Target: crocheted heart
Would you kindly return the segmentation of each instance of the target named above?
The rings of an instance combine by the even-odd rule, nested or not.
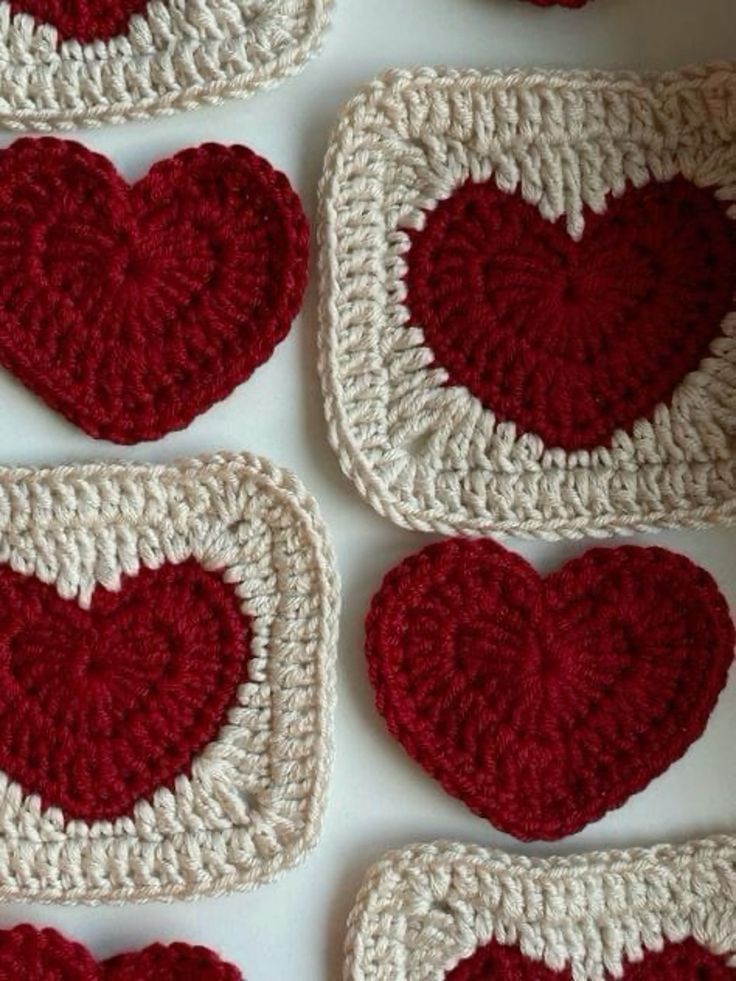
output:
[[[144,179],[130,188],[104,158],[71,141],[21,139],[0,154],[0,361],[31,389],[91,435],[125,443],[154,438],[184,426],[251,374],[286,334],[300,304],[306,280],[308,229],[300,203],[285,177],[246,148],[203,145],[155,165]]]
[[[659,548],[593,549],[542,580],[525,560],[490,541],[452,540],[432,546],[404,561],[387,575],[368,613],[366,651],[379,710],[404,748],[450,792],[501,829],[523,839],[554,839],[574,832],[618,806],[676,760],[702,732],[724,682],[733,657],[734,631],[726,603],[710,576],[687,559]]]
[[[59,38],[63,40],[72,39],[82,42],[109,39],[127,31],[129,19],[135,13],[142,13],[148,5],[148,0],[100,0],[94,4],[85,0],[11,0],[10,7],[12,14],[25,13],[31,15],[40,24],[49,24],[56,28]]]
[[[219,576],[192,562],[144,570],[124,581],[118,593],[96,588],[88,611],[74,601],[62,599],[55,588],[4,567],[0,570],[0,768],[27,793],[39,793],[43,807],[58,806],[66,818],[113,819],[130,812],[133,805],[189,770],[193,758],[219,733],[245,671],[250,645],[250,620],[241,612],[235,592]]]
[[[652,182],[641,188],[630,187],[619,197],[610,197],[602,215],[584,209],[585,230],[579,243],[567,234],[564,217],[550,223],[519,194],[501,192],[493,179],[480,183],[468,181],[427,215],[424,229],[411,231],[406,284],[411,323],[420,326],[437,362],[447,372],[449,384],[464,386],[500,421],[515,422],[518,431],[538,434],[547,446],[573,451],[609,444],[616,430],[631,431],[635,420],[651,417],[657,405],[670,402],[674,391],[687,374],[698,368],[731,308],[736,287],[736,224],[712,193],[680,177],[664,183]]]
[[[82,945],[71,941],[52,929],[38,930],[29,925],[23,924],[9,930],[0,930],[0,981],[123,981],[241,981],[242,975],[236,967],[220,960],[218,956],[207,948],[179,943],[168,945],[155,944],[139,952],[121,954],[99,964]]]
[[[665,943],[663,951],[645,951],[641,961],[626,965],[623,976],[626,981],[733,981],[736,971],[727,965],[725,958],[716,956],[690,938],[680,943]],[[463,961],[446,975],[447,981],[562,981],[571,981],[572,975],[570,970],[553,971],[543,964],[524,957],[518,949],[492,941],[487,945],[480,948],[469,958]]]

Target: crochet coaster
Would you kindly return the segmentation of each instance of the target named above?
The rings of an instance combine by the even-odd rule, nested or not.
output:
[[[548,537],[592,535],[663,525],[704,525],[736,519],[736,313],[733,308],[736,285],[736,66],[722,66],[656,76],[610,73],[391,71],[350,103],[332,138],[321,188],[321,370],[330,434],[343,468],[376,510],[403,526],[446,533],[510,533]]]
[[[166,466],[114,464],[0,472],[0,835],[0,898],[74,901],[139,900],[194,896],[251,888],[295,864],[313,845],[319,832],[330,763],[334,657],[338,596],[332,556],[314,503],[294,477],[257,457],[223,455]]]
[[[180,429],[250,376],[285,336],[300,307],[307,277],[308,228],[301,204],[286,177],[245,147],[204,144],[156,164],[142,180],[130,187],[105,158],[73,142],[44,138],[18,140],[0,155],[0,362],[50,405],[93,436],[125,444],[157,438],[174,429]]]
[[[114,123],[219,103],[229,97],[245,97],[299,71],[317,48],[328,21],[332,0],[187,0],[186,5],[172,0],[106,0],[102,4],[84,0],[13,0],[0,4],[0,126],[12,129],[54,130]]]
[[[344,976],[352,981],[486,981],[614,981],[732,981],[736,974],[736,919],[733,906],[736,887],[736,845],[733,837],[722,836],[681,845],[595,853],[562,858],[532,859],[483,848],[445,842],[415,846],[390,854],[370,871],[350,916]]]
[[[457,540],[431,545],[389,571],[371,605],[366,624],[366,653],[377,706],[393,736],[445,789],[502,830],[522,839],[555,839],[573,833],[622,804],[683,755],[702,732],[724,686],[734,655],[735,634],[727,604],[710,575],[683,556],[658,548],[625,547],[589,550],[543,580],[523,558],[488,540]]]
[[[51,928],[40,930],[26,924],[13,928],[0,931],[0,980],[5,981],[125,981],[242,981],[242,974],[235,966],[224,962],[212,951],[204,947],[178,943],[168,945],[154,944],[140,951],[122,954],[98,963],[85,947],[64,937]]]

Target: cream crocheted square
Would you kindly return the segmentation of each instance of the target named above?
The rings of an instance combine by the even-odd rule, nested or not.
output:
[[[729,961],[736,967],[736,844],[733,837],[722,836],[681,845],[596,853],[562,858],[532,859],[480,847],[443,842],[414,846],[390,854],[370,870],[349,918],[344,977],[353,981],[439,981],[483,946],[494,943],[515,949],[513,954],[535,962],[534,979],[544,963],[560,981],[601,981],[605,978],[666,978],[725,977]],[[707,961],[718,959],[723,973],[667,970],[659,957],[668,957],[670,964],[679,956],[674,944]],[[521,972],[485,969],[461,975],[465,978],[520,978]],[[652,963],[652,973],[635,973],[644,956]]]
[[[314,53],[326,28],[332,0],[151,0],[143,13],[131,16],[126,34],[82,44],[74,39],[61,40],[53,26],[40,23],[27,13],[13,13],[10,3],[0,3],[0,125],[10,129],[46,131],[121,122],[220,102],[229,97],[245,97],[299,71]]]
[[[546,537],[600,535],[661,526],[704,526],[736,519],[736,320],[733,269],[736,180],[736,65],[720,65],[650,76],[627,73],[392,71],[361,92],[347,107],[332,137],[321,187],[321,374],[331,439],[346,473],[376,510],[402,526],[444,533],[505,533]],[[597,443],[596,430],[567,449],[555,441],[562,422],[572,431],[610,397],[618,402],[607,439]],[[601,389],[576,394],[575,343],[583,350]],[[479,324],[484,303],[507,331],[495,355]],[[514,203],[509,223],[471,193],[485,184],[490,196]],[[626,217],[629,234],[610,262],[602,243],[616,238],[610,227]],[[617,422],[642,389],[652,404],[620,429]],[[664,384],[662,379],[691,344],[687,371]],[[585,318],[587,304],[611,320],[598,342],[596,313]],[[572,262],[572,298],[553,294],[568,288],[559,269]],[[715,246],[697,231],[712,210]],[[647,331],[655,321],[668,338],[661,351]],[[570,347],[570,360],[555,378],[557,355]],[[483,270],[477,241],[498,266]],[[671,181],[677,205],[656,197]],[[698,340],[693,332],[699,317],[712,333]],[[544,253],[552,237],[559,244],[564,233],[570,246]],[[507,253],[493,254],[494,237],[505,236]],[[555,333],[545,335],[549,308],[556,310]],[[665,244],[666,289],[656,262]],[[650,219],[677,220],[666,234]],[[647,249],[638,252],[637,230]],[[461,379],[472,376],[478,391]]]
[[[174,465],[108,464],[0,471],[0,643],[3,679],[0,793],[0,897],[4,900],[106,901],[182,898],[255,887],[299,861],[314,844],[320,829],[330,765],[338,589],[331,551],[314,502],[295,478],[262,459],[245,454],[186,460]],[[196,738],[206,743],[182,766],[169,764],[165,755],[195,744],[193,733],[223,685],[225,672],[231,671],[229,694]],[[153,790],[110,819],[80,819],[90,808],[105,814],[110,796],[125,795],[130,774]],[[158,785],[145,768],[162,766],[170,776]],[[234,672],[228,650],[243,651]],[[126,607],[128,591],[137,589],[134,609]],[[67,800],[71,818],[56,802]],[[21,770],[25,787],[12,779]]]

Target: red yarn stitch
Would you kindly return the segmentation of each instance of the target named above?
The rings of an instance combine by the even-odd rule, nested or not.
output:
[[[100,981],[99,968],[90,954],[82,945],[68,940],[52,929],[38,930],[26,923],[10,929],[0,930],[0,981]]]
[[[728,966],[725,959],[709,952],[690,938],[680,943],[666,943],[662,952],[646,951],[641,962],[625,964],[623,978],[627,981],[728,981],[736,976],[736,970]],[[445,975],[448,981],[531,981],[570,981],[572,976],[570,970],[553,971],[541,963],[524,957],[517,948],[504,946],[492,940]]]
[[[91,435],[124,443],[157,438],[185,425],[244,380],[268,358],[299,310],[306,281],[308,228],[299,200],[285,177],[245,147],[207,144],[156,164],[140,182],[129,188],[108,160],[73,142],[47,138],[19,140],[0,154],[0,361],[41,398]]]
[[[93,3],[88,0],[10,0],[11,14],[25,13],[30,15],[40,24],[49,24],[56,28],[60,40],[73,39],[84,43],[96,40],[106,40],[127,32],[129,19],[134,13],[144,13],[148,5],[148,0],[97,0]]]
[[[0,931],[0,981],[242,981],[242,973],[233,965],[225,962],[207,948],[178,943],[167,946],[155,944],[141,951],[119,955],[101,963],[97,963],[83,945],[68,940],[53,929],[38,930],[30,925],[21,925],[12,929]]]
[[[150,946],[143,951],[119,955],[103,963],[102,981],[240,981],[242,975],[236,967],[222,961],[209,949],[199,946],[194,947],[181,943],[175,943],[168,946],[157,944]]]
[[[4,567],[0,570],[0,768],[26,792],[40,794],[43,806],[60,806],[66,818],[113,819],[128,813],[137,800],[150,797],[159,786],[171,786],[177,774],[188,773],[193,758],[216,737],[245,675],[250,646],[250,618],[241,611],[234,590],[217,575],[191,561],[154,570],[144,569],[124,582],[118,593],[96,588],[88,612],[74,601],[62,599],[54,588]]]
[[[410,232],[406,280],[410,324],[420,326],[437,362],[448,372],[449,384],[467,387],[499,420],[515,422],[519,432],[537,433],[547,446],[573,450],[609,444],[616,429],[631,430],[636,419],[650,417],[658,404],[669,403],[678,384],[699,366],[732,306],[736,284],[736,224],[726,216],[726,204],[683,178],[664,183],[653,182],[608,199],[606,211],[600,216],[585,208],[585,233],[578,243],[567,234],[564,217],[552,224],[519,195],[501,192],[493,178],[483,183],[467,182],[427,215],[424,229]]]
[[[702,731],[724,685],[733,656],[734,630],[726,603],[709,574],[682,556],[657,548],[592,549],[543,580],[523,558],[486,540],[450,540],[427,548],[402,562],[386,576],[367,616],[366,654],[378,709],[402,746],[452,794],[497,827],[522,839],[554,839],[572,833],[621,804],[681,756]]]

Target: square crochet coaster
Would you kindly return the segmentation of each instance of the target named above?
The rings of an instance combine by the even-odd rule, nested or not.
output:
[[[316,50],[327,24],[332,0],[179,0],[108,0],[100,4],[82,0],[71,5],[54,0],[11,0],[0,5],[0,125],[10,129],[49,130],[122,122],[220,102],[229,97],[245,97],[299,71]]]
[[[0,477],[0,898],[72,901],[143,900],[204,895],[254,887],[299,861],[315,842],[320,828],[330,762],[338,590],[331,553],[315,504],[293,476],[256,457],[220,455],[167,466],[105,464],[42,470],[4,470]]]
[[[736,967],[736,844],[733,837],[722,836],[681,845],[595,853],[562,858],[532,859],[474,846],[445,842],[415,846],[390,854],[369,872],[349,919],[344,977],[353,981],[465,981],[601,981],[620,978],[630,981],[695,981],[732,981]]]
[[[653,76],[619,73],[392,71],[351,101],[332,136],[321,188],[321,370],[329,430],[343,468],[373,507],[400,525],[445,533],[507,533],[547,537],[597,535],[662,526],[698,526],[735,521],[736,510],[736,67],[727,64]]]

